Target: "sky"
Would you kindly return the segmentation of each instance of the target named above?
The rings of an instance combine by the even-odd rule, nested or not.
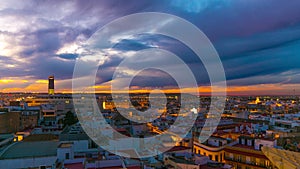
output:
[[[115,19],[131,14],[143,12],[161,12],[178,16],[197,26],[209,39],[220,56],[225,72],[227,83],[227,90],[229,94],[275,94],[300,94],[300,9],[299,11],[300,1],[296,0],[283,1],[279,0],[253,0],[249,1],[241,0],[174,0],[170,1],[162,0],[103,0],[99,1],[79,0],[58,1],[52,0],[30,0],[26,1],[10,0],[2,0],[0,6],[0,92],[47,92],[47,79],[49,75],[55,75],[55,87],[57,92],[68,92],[72,90],[72,81],[74,66],[77,60],[84,55],[84,44],[101,28]],[[202,63],[191,49],[183,43],[173,38],[161,35],[153,34],[127,34],[110,40],[112,48],[103,49],[106,55],[99,55],[100,62],[95,84],[90,86],[98,91],[109,91],[113,74],[118,66],[125,58],[137,53],[142,50],[156,48],[167,50],[175,54],[186,63],[193,73],[200,89],[204,92],[210,92],[208,75]],[[170,92],[176,90],[176,81],[167,73],[157,70],[150,69],[139,73],[132,81],[132,89],[139,90],[160,88]],[[152,25],[142,25],[143,28],[164,26],[159,22]],[[122,25],[116,29],[122,31]],[[183,90],[191,90],[188,86]],[[149,55],[149,60],[153,56]]]

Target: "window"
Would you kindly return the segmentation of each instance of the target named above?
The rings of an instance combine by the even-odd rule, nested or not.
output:
[[[198,150],[198,154],[202,153],[200,152],[202,151]]]
[[[65,155],[65,159],[69,159],[70,158],[69,155],[70,157],[69,153],[66,153]]]
[[[258,158],[256,158],[255,163],[257,165],[259,165],[260,159]]]
[[[223,142],[219,141],[219,146],[223,146]]]
[[[246,156],[246,163],[249,163],[247,164],[251,163],[251,158],[248,156]]]
[[[212,155],[209,155],[209,159],[212,160]]]
[[[252,140],[248,140],[247,143],[248,146],[252,146]]]
[[[229,155],[230,160],[231,159],[233,159],[233,154],[231,152]]]
[[[218,155],[215,155],[215,161],[219,161],[219,159]]]
[[[241,156],[239,154],[237,157],[237,161],[241,162]]]

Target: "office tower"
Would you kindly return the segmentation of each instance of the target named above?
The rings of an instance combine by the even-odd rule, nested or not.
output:
[[[49,76],[48,79],[48,94],[50,95],[54,95],[54,76],[52,75],[53,76]]]

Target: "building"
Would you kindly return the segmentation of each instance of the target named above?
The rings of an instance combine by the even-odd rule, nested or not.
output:
[[[65,143],[69,144],[72,143],[72,147],[74,152],[77,153],[89,151],[92,149],[97,149],[98,147],[90,138],[84,131],[80,124],[78,123],[75,124],[67,127],[60,133],[59,138],[60,143]]]
[[[271,161],[265,155],[262,151],[261,152],[262,147],[275,147],[277,143],[276,139],[257,138],[249,136],[240,136],[237,144],[231,146],[227,146],[224,148],[225,156],[224,155],[226,164],[231,164],[234,168],[239,169],[260,169],[271,168],[275,168],[275,167]]]
[[[53,76],[49,76],[48,79],[48,94],[50,95],[54,95],[54,76],[52,75]]]
[[[20,130],[23,130],[36,127],[37,125],[38,127],[39,112],[37,111],[22,111],[21,114],[21,118],[20,116],[21,123]]]
[[[212,169],[216,168],[221,169],[230,169],[233,167],[232,166],[222,163],[220,163],[209,160],[210,159],[206,156],[201,155],[192,153],[184,152],[179,152],[177,153],[168,153],[164,154],[164,161],[163,159],[164,164],[167,168],[182,169],[194,169],[199,168],[199,169],[203,168],[208,169]]]
[[[24,100],[29,107],[32,106],[40,106],[42,104],[65,104],[65,109],[69,109],[74,108],[70,105],[72,105],[72,97],[71,95],[67,95],[58,94],[54,95],[41,95],[29,96],[24,99]],[[67,106],[68,105],[70,106]]]
[[[194,153],[205,156],[209,157],[209,159],[218,162],[224,162],[225,160],[224,158],[225,154],[224,150],[225,146],[226,146],[234,144],[236,143],[234,142],[228,144],[228,140],[225,139],[221,137],[212,136],[206,141],[208,142],[202,143],[194,142],[193,147],[193,149]]]
[[[41,106],[41,112],[43,120],[45,126],[56,126],[57,124],[57,116],[56,109],[55,105],[49,104],[44,104],[42,105]]]
[[[57,152],[56,150],[58,146],[58,141],[33,141],[27,142],[18,142],[6,148],[0,155],[0,168],[45,168],[49,169],[53,168],[53,163],[54,165],[57,158]]]
[[[0,134],[10,133],[14,133],[18,131],[19,131],[20,123],[20,116],[21,112],[16,111],[14,112],[0,112]]]
[[[63,125],[62,120],[64,116],[63,115],[59,115],[57,111],[57,106],[52,104],[43,104],[40,106],[40,110],[41,116],[40,114],[39,124],[42,129],[42,132],[45,133],[58,134],[62,131],[63,127]]]

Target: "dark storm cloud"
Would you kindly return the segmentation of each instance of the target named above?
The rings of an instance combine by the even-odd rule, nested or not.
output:
[[[132,86],[147,87],[162,88],[170,86],[174,87],[178,86],[178,85],[174,79],[167,73],[160,70],[154,69],[147,69],[138,73],[132,80],[130,85]]]
[[[75,60],[78,56],[78,54],[67,53],[63,53],[63,54],[56,55],[59,57],[65,59],[71,60]]]
[[[283,81],[287,82],[293,82],[293,76],[289,77],[290,81],[287,81],[285,77],[276,78],[282,73],[292,70],[299,71],[300,62],[298,56],[300,53],[299,49],[300,44],[296,37],[291,35],[296,35],[295,28],[289,28],[278,31],[265,34],[266,33],[252,37],[236,39],[232,40],[228,38],[227,42],[235,44],[238,46],[233,46],[227,51],[234,51],[237,47],[235,55],[226,56],[226,52],[219,52],[219,53],[224,65],[227,78],[230,82],[230,85],[249,85],[265,83],[280,83]],[[196,55],[187,47],[183,44],[173,39],[158,35],[155,36],[151,35],[141,35],[136,37],[136,39],[124,40],[120,41],[121,45],[117,45],[119,50],[124,50],[126,51],[131,50],[135,51],[149,48],[154,45],[172,52],[178,56],[187,63],[193,72],[199,84],[206,84],[210,82],[206,71],[203,65]],[[277,39],[273,41],[265,40],[266,37]],[[226,46],[228,44],[225,43],[220,45],[219,48],[223,47],[222,45]],[[254,44],[249,47],[248,44]],[[145,46],[146,43],[149,47]],[[106,62],[102,65],[105,66]],[[120,48],[120,46],[124,47]]]
[[[8,6],[0,10],[3,17],[7,17],[7,21],[11,22],[10,26],[18,28],[15,32],[10,32],[11,30],[0,29],[1,33],[5,33],[12,38],[18,38],[18,41],[10,45],[15,46],[19,46],[22,48],[17,55],[27,61],[25,63],[17,65],[14,71],[1,71],[1,76],[11,76],[13,73],[15,76],[30,75],[35,78],[46,78],[50,72],[61,78],[71,78],[74,62],[57,59],[57,56],[63,59],[67,59],[72,60],[76,58],[78,54],[74,53],[66,53],[56,54],[57,51],[67,43],[71,43],[76,41],[78,36],[82,35],[86,39],[90,37],[95,30],[117,17],[139,11],[145,9],[149,4],[151,7],[151,3],[147,1],[140,3],[130,3],[122,1],[73,1],[68,2],[56,1],[29,1],[26,3],[12,2],[9,5],[16,3],[20,4],[15,8],[12,6]],[[20,21],[24,22],[24,26],[19,26]],[[7,64],[10,62],[3,59],[0,59]],[[13,58],[13,56],[8,56],[12,58],[12,62],[17,63]],[[10,20],[16,17],[16,21]]]
[[[300,25],[296,25],[271,32],[264,33],[256,35],[251,37],[229,40],[219,45],[216,45],[220,52],[227,75],[227,79],[234,79],[243,78],[251,76],[266,75],[270,74],[275,76],[280,73],[292,70],[295,71],[299,71],[300,66],[299,65],[300,63],[298,58],[300,53],[299,47],[300,43]],[[248,84],[258,83],[252,80]],[[233,53],[235,54],[228,55],[228,53]]]
[[[35,35],[37,39],[37,44],[39,44],[38,49],[37,47],[37,52],[54,52],[59,49],[60,45],[61,47],[61,42],[59,38],[58,31],[56,30],[47,30],[45,31],[40,31]]]
[[[144,44],[136,40],[121,40],[120,42],[116,44],[113,48],[119,50],[126,50],[124,51],[130,50],[134,50],[134,51],[146,49],[150,48],[152,47],[146,44]]]
[[[75,61],[73,60],[65,60],[63,61],[54,57],[44,56],[44,59],[43,56],[42,56],[36,59],[35,62],[31,63],[32,68],[31,66],[30,72],[34,72],[41,71],[38,73],[36,73],[35,78],[40,79],[44,79],[50,75],[55,75],[56,79],[60,79],[60,80],[64,79],[68,79],[72,78]]]

